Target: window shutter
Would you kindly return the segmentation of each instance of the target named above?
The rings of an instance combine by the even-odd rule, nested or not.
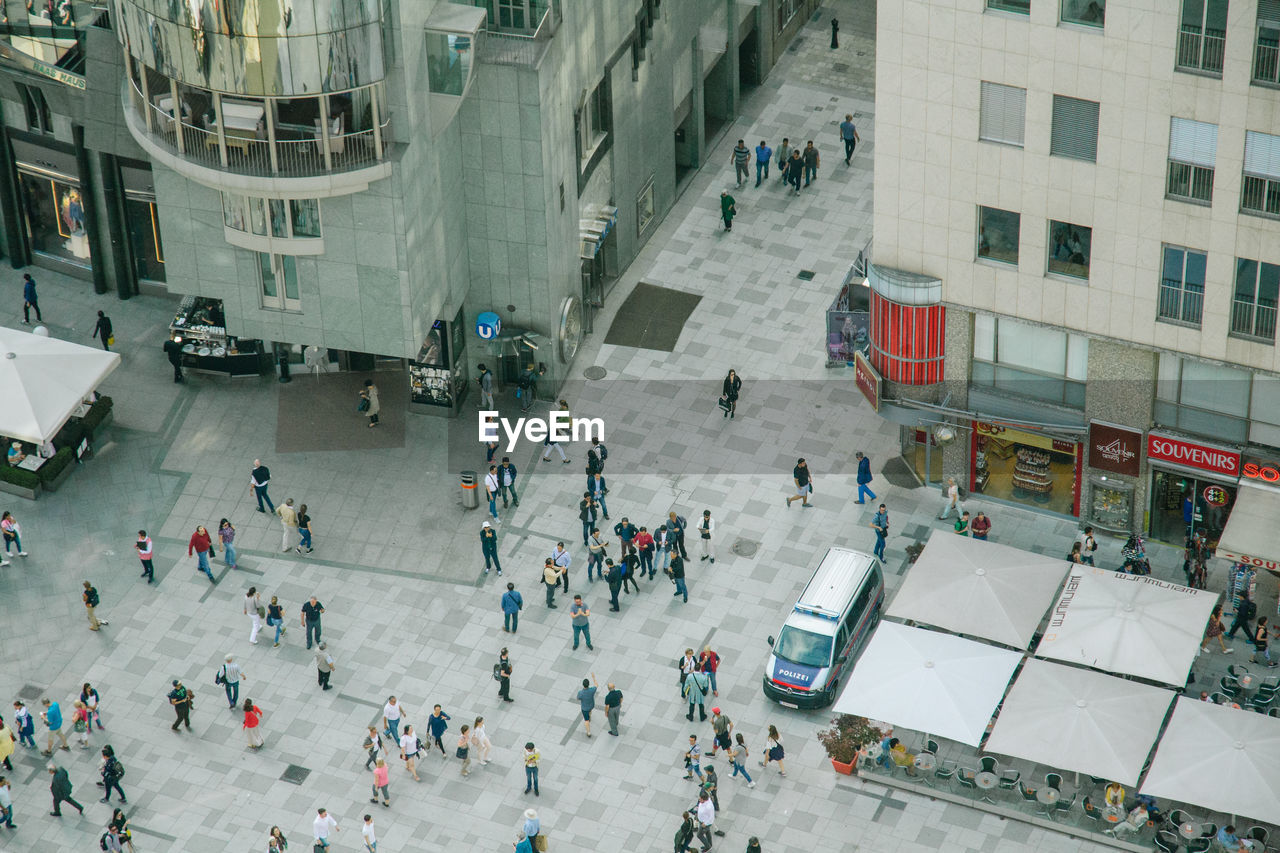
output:
[[[1024,143],[1026,89],[987,82],[981,84],[980,117],[980,139],[1014,145],[1021,147]]]
[[[1258,0],[1258,12],[1257,19],[1260,26],[1267,26],[1271,28],[1280,28],[1280,0]]]
[[[1050,154],[1096,162],[1099,106],[1096,102],[1055,95],[1053,105],[1051,144]]]
[[[1215,167],[1217,135],[1217,125],[1173,117],[1171,123],[1169,159],[1211,169]]]
[[[1280,136],[1248,131],[1246,137],[1244,171],[1249,174],[1280,181]]]

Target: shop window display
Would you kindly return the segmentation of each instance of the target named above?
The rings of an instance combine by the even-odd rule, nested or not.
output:
[[[81,266],[89,266],[90,252],[80,188],[76,185],[56,180],[50,177],[21,172],[19,176],[22,189],[31,248],[35,252],[63,259]]]
[[[1158,469],[1153,471],[1150,513],[1150,538],[1181,546],[1189,535],[1203,529],[1209,548],[1215,548],[1227,523],[1236,495],[1236,487]]]
[[[973,483],[975,492],[1003,500],[1032,505],[1038,508],[1066,515],[1075,515],[1077,464],[1080,444],[1044,435],[1009,429],[999,425],[980,423],[975,425]]]

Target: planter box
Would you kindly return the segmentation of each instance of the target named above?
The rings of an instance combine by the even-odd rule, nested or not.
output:
[[[70,477],[73,470],[76,466],[74,459],[71,463],[67,464],[59,474],[52,480],[42,483],[43,489],[50,492],[54,492]]]
[[[19,486],[0,480],[0,493],[5,493],[32,500],[36,500],[39,492],[39,485],[31,489]]]
[[[114,412],[111,408],[96,428],[88,432],[87,436],[91,446],[96,446],[98,437],[113,423],[114,417]]]
[[[853,775],[856,759],[855,762],[845,763],[840,762],[833,758],[830,759],[833,766],[836,771],[844,775]]]

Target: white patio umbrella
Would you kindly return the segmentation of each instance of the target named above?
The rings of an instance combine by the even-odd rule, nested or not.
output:
[[[1199,648],[1209,615],[1219,594],[1186,587],[1149,576],[1137,576],[1077,565],[1071,572],[1060,597],[1049,615],[1049,623],[1035,653],[1039,657],[1061,660],[1112,672],[1138,676],[1169,684],[1183,685]]]
[[[977,746],[1022,656],[1016,652],[950,635],[891,622],[881,622],[832,709],[836,712],[860,715]]]
[[[1128,785],[1136,784],[1175,694],[1167,690],[1087,670],[1032,659],[1027,661],[1006,698],[985,749],[992,752],[1121,782]]]
[[[85,397],[120,364],[120,355],[98,349],[0,326],[0,434],[32,443],[43,443],[54,436]]]
[[[886,614],[959,633],[988,639],[1019,649],[1026,649],[1045,613],[1060,588],[1070,565],[1063,560],[1032,553],[1004,545],[958,536],[949,531],[935,530],[893,599]]]
[[[1280,823],[1280,720],[1253,712],[1180,696],[1141,789],[1142,793],[1175,800],[1231,815],[1244,816],[1273,824]]]

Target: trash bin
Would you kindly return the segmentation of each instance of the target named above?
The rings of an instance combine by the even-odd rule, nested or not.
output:
[[[478,474],[474,471],[462,471],[460,484],[462,492],[462,504],[465,509],[473,509],[479,507],[478,484]]]

